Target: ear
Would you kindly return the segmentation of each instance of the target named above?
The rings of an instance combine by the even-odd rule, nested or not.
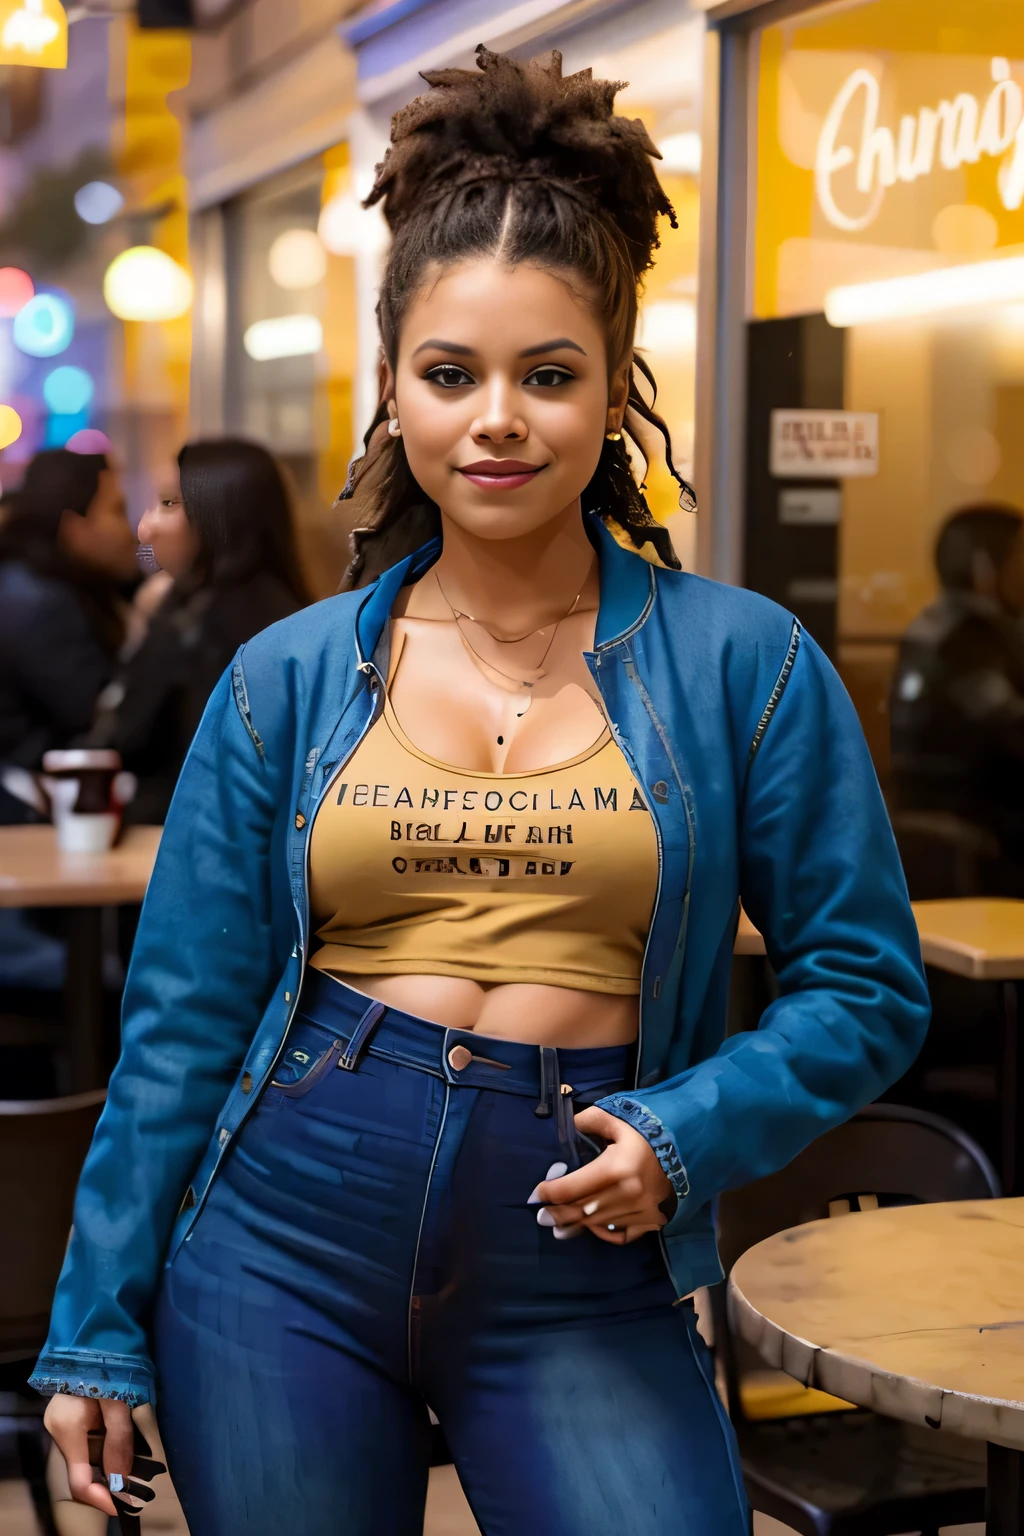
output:
[[[609,383],[609,395],[606,425],[606,431],[621,431],[629,397],[630,364],[627,360],[612,376]]]
[[[380,393],[380,401],[386,402],[389,417],[394,420],[397,415],[397,407],[395,399],[396,387],[394,372],[392,366],[382,356],[381,360],[379,377]]]

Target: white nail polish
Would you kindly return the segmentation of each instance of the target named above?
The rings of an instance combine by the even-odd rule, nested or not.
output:
[[[535,1205],[540,1203],[539,1190],[539,1184],[528,1198],[527,1205]]]
[[[590,1216],[597,1212],[600,1203],[596,1199],[583,1206],[583,1215]]]
[[[585,1229],[578,1225],[566,1227],[554,1226],[553,1235],[556,1240],[568,1240],[573,1239],[581,1235]]]
[[[108,1488],[113,1493],[119,1493],[123,1491],[124,1485],[123,1475],[115,1472],[108,1475]]]
[[[551,1212],[545,1207],[539,1210],[537,1214],[537,1224],[543,1227],[556,1227],[555,1219]]]
[[[555,1162],[549,1168],[546,1175],[546,1180],[551,1180],[560,1178],[566,1174],[568,1170],[566,1162]]]

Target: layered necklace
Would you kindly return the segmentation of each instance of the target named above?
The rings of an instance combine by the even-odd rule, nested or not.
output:
[[[519,635],[510,637],[497,636],[480,619],[454,605],[445,592],[435,567],[434,573],[439,593],[451,613],[462,642],[478,670],[493,673],[527,692],[518,702],[521,706],[517,711],[517,718],[521,718],[529,708],[532,701],[532,691],[538,681],[547,675],[544,666],[562,622],[575,612],[582,596],[583,587],[579,590],[568,609],[550,625],[551,632],[546,641],[542,654],[528,677],[511,674],[496,665],[480,652],[472,642],[465,628],[467,623],[479,626],[497,646],[519,645],[535,635],[541,635],[550,627],[548,622]]]

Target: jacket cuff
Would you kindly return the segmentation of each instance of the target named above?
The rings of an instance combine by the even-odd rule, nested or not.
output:
[[[623,1120],[644,1136],[651,1146],[671,1184],[679,1204],[691,1193],[686,1170],[670,1132],[660,1119],[645,1105],[632,1097],[624,1095],[613,1095],[599,1101],[595,1106]]]
[[[62,1394],[121,1401],[133,1408],[153,1401],[155,1394],[154,1370],[144,1357],[101,1353],[92,1351],[52,1350],[41,1355],[28,1384],[45,1397]]]

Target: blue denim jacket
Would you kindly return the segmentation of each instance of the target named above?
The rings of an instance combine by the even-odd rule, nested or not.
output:
[[[758,595],[656,567],[623,550],[595,517],[589,521],[601,563],[601,594],[594,649],[586,658],[617,739],[647,797],[659,840],[659,881],[641,980],[641,1031],[635,1087],[602,1103],[648,1138],[674,1186],[679,1206],[662,1239],[679,1295],[720,1278],[710,1203],[720,1191],[772,1172],[903,1074],[923,1042],[929,1010],[918,939],[892,834],[856,714],[830,664],[790,615]],[[401,586],[426,571],[440,550],[436,540],[364,589],[318,603],[245,644],[210,701],[175,794],[139,929],[125,993],[123,1050],[81,1179],[69,1252],[56,1294],[50,1334],[33,1380],[38,1389],[143,1401],[155,1394],[145,1324],[163,1267],[196,1220],[218,1168],[271,1073],[298,997],[309,936],[307,864],[310,829],[325,789],[375,717],[386,672],[389,611]],[[765,937],[780,992],[755,1029],[723,1041],[732,952],[740,898]]]

